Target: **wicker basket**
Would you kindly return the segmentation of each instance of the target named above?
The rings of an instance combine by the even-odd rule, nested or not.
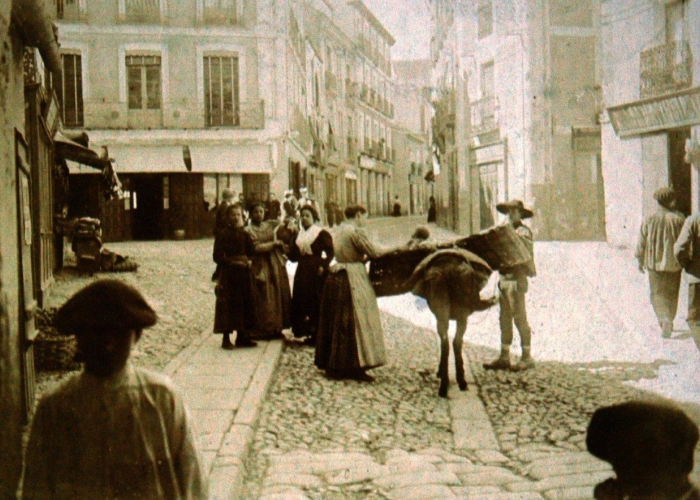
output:
[[[77,350],[77,342],[75,336],[48,337],[39,334],[34,341],[34,356],[35,366],[38,371],[65,370],[77,369],[80,366],[73,360]]]
[[[398,295],[410,292],[410,288],[406,288],[406,282],[411,276],[416,267],[422,260],[434,251],[429,249],[415,248],[417,249],[410,249],[386,255],[370,262],[369,277],[375,292],[378,297],[385,296]]]

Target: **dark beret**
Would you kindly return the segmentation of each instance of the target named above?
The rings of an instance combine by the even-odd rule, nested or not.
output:
[[[147,328],[155,324],[157,320],[157,315],[137,289],[121,281],[109,279],[96,281],[82,289],[74,295],[57,311],[54,321],[55,327],[64,334],[70,334],[86,332],[105,328],[126,330]]]
[[[664,206],[668,206],[675,198],[675,194],[673,190],[667,187],[663,187],[656,190],[653,195],[653,198],[658,201],[658,203]]]
[[[597,409],[593,415],[588,428],[586,442],[588,451],[595,456],[610,463],[618,474],[632,474],[637,475],[641,473],[653,474],[670,472],[674,474],[687,474],[693,469],[693,455],[695,446],[698,441],[698,426],[682,411],[672,405],[635,401]]]

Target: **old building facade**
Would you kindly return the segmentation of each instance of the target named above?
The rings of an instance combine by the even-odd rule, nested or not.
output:
[[[433,183],[426,180],[431,178],[432,172],[431,149],[431,128],[432,106],[430,99],[431,69],[429,60],[394,61],[394,85],[395,115],[393,132],[395,157],[393,173],[393,191],[402,202],[405,213],[413,215],[427,213],[429,198],[432,194]]]
[[[0,400],[0,456],[0,498],[15,498],[22,467],[22,431],[34,404],[34,373],[32,341],[35,336],[34,314],[48,290],[53,270],[52,247],[50,240],[37,243],[46,229],[51,238],[51,187],[53,146],[50,132],[57,109],[50,106],[33,107],[50,101],[51,89],[47,85],[51,73],[60,70],[57,41],[52,26],[52,14],[49,3],[42,0],[0,1],[0,36],[2,43],[0,98],[0,153],[3,167],[0,171],[0,210],[2,221],[0,228]],[[35,188],[45,185],[46,180],[48,192],[40,192],[49,200],[37,200]],[[42,140],[42,149],[35,141]],[[48,212],[42,209],[48,203]],[[29,77],[25,83],[25,72]]]
[[[539,239],[604,239],[604,214],[598,117],[601,106],[599,56],[599,8],[595,0],[574,3],[561,0],[549,0],[544,2],[492,0],[450,2],[436,0],[431,3],[434,32],[431,50],[436,107],[435,140],[443,180],[437,179],[438,203],[451,210],[440,221],[463,232],[481,230],[497,222],[496,203],[511,198],[520,198],[535,208],[534,231]]]
[[[602,3],[603,79],[603,95],[607,113],[603,115],[602,136],[602,150],[605,181],[607,234],[611,243],[628,246],[635,244],[642,218],[652,213],[656,204],[652,197],[654,191],[661,186],[671,186],[677,194],[677,208],[686,215],[698,210],[700,190],[697,173],[700,162],[700,61],[697,56],[700,52],[700,4],[697,0],[659,1],[647,0],[631,4],[620,1],[610,1]]]
[[[102,149],[113,159],[126,195],[120,200],[107,201],[98,196],[98,177],[79,165],[72,164],[70,216],[92,215],[102,219],[105,240],[168,238],[178,229],[191,238],[210,235],[209,219],[224,187],[233,189],[247,200],[266,199],[269,191],[279,192],[288,186],[287,170],[280,147],[285,133],[286,115],[284,77],[284,38],[274,28],[284,22],[284,11],[266,2],[193,0],[167,1],[163,0],[99,2],[57,2],[64,76],[57,88],[65,127],[88,132],[91,148]]]

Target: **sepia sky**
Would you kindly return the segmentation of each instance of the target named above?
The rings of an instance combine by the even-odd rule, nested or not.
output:
[[[411,59],[427,59],[429,55],[430,32],[429,25],[430,20],[428,8],[428,0],[364,0],[365,3],[393,36],[397,40],[392,50],[392,60]]]

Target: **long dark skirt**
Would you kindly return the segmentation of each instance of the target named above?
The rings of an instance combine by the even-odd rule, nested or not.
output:
[[[322,369],[336,371],[356,370],[360,368],[355,331],[355,323],[351,291],[347,271],[341,270],[328,276],[323,293],[316,344],[315,361],[316,366]]]
[[[312,255],[301,257],[295,274],[291,307],[291,320],[294,337],[303,337],[310,336],[315,338],[318,326],[321,298],[325,281],[325,276],[318,276],[318,270],[322,263],[320,259]]]
[[[251,295],[251,276],[248,268],[237,266],[221,265],[220,274],[216,288],[216,301],[215,310],[214,333],[231,333],[235,331],[239,333],[249,331],[253,325],[253,305]]]

